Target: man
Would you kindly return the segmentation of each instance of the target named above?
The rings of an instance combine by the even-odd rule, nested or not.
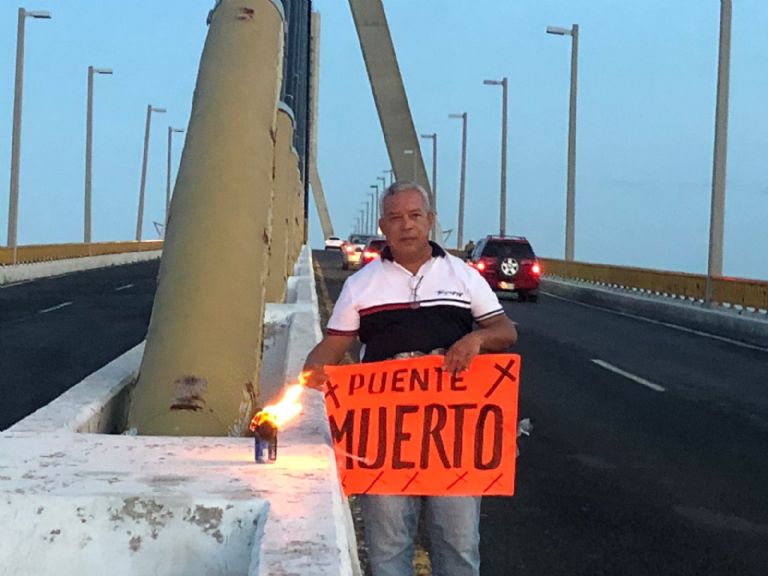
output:
[[[304,369],[313,371],[308,385],[321,389],[326,379],[322,366],[338,364],[356,336],[362,341],[362,362],[435,353],[445,353],[444,370],[453,372],[466,370],[475,356],[482,351],[503,351],[516,342],[516,331],[487,283],[476,271],[428,240],[435,218],[426,190],[412,182],[396,182],[386,190],[382,198],[379,225],[389,243],[380,257],[347,279],[329,320],[325,337],[308,355]],[[413,543],[422,502],[425,506],[426,525],[431,544],[431,557],[434,574],[442,576],[477,576],[479,572],[479,527],[480,497],[438,497],[364,495],[359,497],[363,514],[369,556],[374,576],[404,576],[412,573]]]
[[[467,259],[470,259],[472,256],[472,252],[474,251],[475,245],[474,241],[471,238],[465,246],[464,249],[466,256]]]

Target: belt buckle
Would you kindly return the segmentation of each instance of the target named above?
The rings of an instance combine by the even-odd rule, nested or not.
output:
[[[395,354],[391,359],[407,359],[419,357],[426,355],[422,352],[418,351],[411,351],[407,352],[403,352]]]
[[[436,348],[429,352],[430,353],[426,353],[419,351],[415,351],[403,352],[395,354],[391,359],[407,359],[421,357],[429,355],[441,355],[445,354],[446,350],[442,348]]]

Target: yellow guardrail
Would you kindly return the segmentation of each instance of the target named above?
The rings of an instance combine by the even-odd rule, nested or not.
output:
[[[83,257],[158,250],[162,249],[163,244],[161,240],[138,242],[134,241],[94,243],[89,244],[81,243],[37,245],[16,246],[14,263],[14,249],[7,247],[0,248],[0,266],[5,265],[40,262]]]
[[[544,274],[626,288],[634,288],[660,294],[695,300],[705,300],[706,276],[701,275],[628,267],[567,261],[554,259],[540,259]],[[756,280],[727,277],[714,277],[712,281],[712,302],[720,304],[736,305],[757,310],[768,310],[768,282]]]

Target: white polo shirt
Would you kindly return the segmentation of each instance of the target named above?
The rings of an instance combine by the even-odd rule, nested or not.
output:
[[[483,277],[461,260],[447,253],[431,241],[432,257],[414,274],[395,262],[388,247],[382,253],[382,257],[370,263],[347,279],[327,325],[327,335],[357,335],[365,346],[363,362],[384,360],[404,352],[428,352],[440,348],[446,349],[473,329],[473,322],[478,322],[504,313],[497,297]]]

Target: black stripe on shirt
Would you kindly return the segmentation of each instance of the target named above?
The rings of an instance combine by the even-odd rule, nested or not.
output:
[[[427,353],[439,348],[447,349],[460,338],[472,331],[473,319],[470,309],[454,305],[440,305],[412,308],[407,304],[396,309],[392,308],[360,316],[359,338],[365,346],[364,362],[378,361],[388,359],[400,353],[417,351]]]

